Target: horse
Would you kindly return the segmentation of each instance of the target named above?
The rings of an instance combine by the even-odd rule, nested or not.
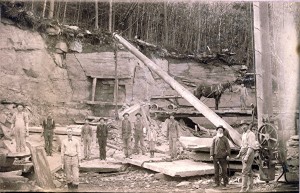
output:
[[[223,93],[226,89],[229,89],[230,92],[232,92],[232,84],[234,83],[228,82],[226,83],[215,84],[208,86],[210,85],[201,84],[203,85],[198,85],[194,91],[194,93],[193,94],[200,100],[202,96],[206,97],[207,98],[214,98],[215,100],[215,110],[218,110],[218,106],[220,101],[220,99]]]

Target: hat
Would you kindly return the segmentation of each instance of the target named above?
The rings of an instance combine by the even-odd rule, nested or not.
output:
[[[215,129],[218,130],[220,128],[222,128],[224,132],[225,128],[221,125],[220,125]]]
[[[245,125],[243,124],[249,125],[249,123],[244,120],[241,120],[240,126],[241,125]]]
[[[129,114],[128,113],[124,113],[123,116],[124,118],[126,114],[127,115],[129,116]]]
[[[175,115],[174,111],[173,113],[172,111],[169,115],[170,117]]]
[[[99,121],[104,120],[104,121],[106,120],[102,117],[100,117]]]
[[[261,147],[260,143],[257,141],[255,141],[254,144],[253,149],[256,150],[260,149]]]
[[[141,113],[139,113],[139,112],[135,114],[135,116],[139,115],[142,116]]]

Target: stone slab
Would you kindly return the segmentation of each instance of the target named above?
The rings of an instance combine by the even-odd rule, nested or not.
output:
[[[92,160],[81,162],[79,167],[80,171],[87,172],[107,173],[112,172],[119,172],[121,169],[123,165],[116,161],[117,162],[106,160],[108,161],[103,161],[99,159],[95,159],[93,160]]]
[[[8,140],[3,140],[4,145],[5,147],[9,152],[7,156],[9,157],[13,157],[20,158],[27,157],[31,155],[30,151],[28,147],[24,147],[26,148],[26,151],[24,152],[19,153],[19,151],[17,154],[16,149],[16,143],[14,138],[12,141]]]
[[[150,158],[150,154],[148,153],[145,154],[147,155],[140,155],[142,154],[136,155],[131,155],[132,159],[126,158],[125,158],[123,153],[117,153],[119,154],[114,154],[113,157],[118,160],[122,161],[122,163],[127,164],[135,165],[136,166],[143,167],[143,164],[146,162],[153,162],[162,161],[167,158],[169,158],[170,157],[164,154],[159,153],[155,153],[155,157],[154,158]]]
[[[179,139],[180,142],[185,149],[189,150],[198,151],[209,152],[212,144],[213,138],[208,138],[190,137],[185,137],[181,136]],[[230,141],[229,140],[229,144],[230,146],[232,151],[238,151],[239,149],[233,145],[234,144]]]
[[[60,153],[53,153],[52,156],[46,156],[48,161],[51,173],[54,173],[61,169],[61,157]]]
[[[196,176],[201,175],[214,174],[214,168],[213,164],[205,163],[201,162],[197,162],[190,160],[176,160],[178,161],[166,162],[155,162],[151,163],[151,162],[144,163],[143,168],[145,168],[158,172],[174,177],[185,177]]]

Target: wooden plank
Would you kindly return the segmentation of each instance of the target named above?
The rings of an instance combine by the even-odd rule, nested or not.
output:
[[[119,112],[119,116],[121,117],[126,113],[130,114],[138,110],[139,108],[140,110],[140,104],[136,104],[132,106],[123,110],[124,111]]]
[[[117,161],[118,160],[122,161],[122,163],[126,163],[137,166],[142,167],[145,162],[153,161],[157,162],[158,161],[162,161],[167,158],[170,157],[160,153],[155,153],[155,157],[154,158],[150,158],[150,154],[148,153],[145,154],[147,155],[140,155],[142,154],[136,155],[131,155],[132,159],[125,158],[124,154],[122,153],[117,153],[113,155],[113,159],[114,157]]]
[[[188,152],[188,154],[189,158],[195,161],[198,161],[211,162],[210,157],[210,153],[208,152],[197,152],[191,151],[193,152]],[[231,162],[237,162],[241,164],[241,159],[235,159],[234,157],[238,155],[238,152],[233,152],[230,157],[229,160]]]
[[[54,173],[61,169],[61,157],[60,153],[53,153],[52,156],[47,156],[47,158],[49,165],[50,172],[53,174]]]
[[[155,162],[151,163],[151,162],[144,163],[143,167],[148,169],[168,175],[174,177],[186,177],[204,175],[210,174],[214,174],[214,168],[213,164],[205,163],[201,162],[197,162],[190,160],[176,160],[178,161],[166,162]]]
[[[96,76],[90,75],[92,76],[88,76],[92,78],[103,79],[111,79],[111,80],[115,79],[115,76]],[[120,76],[119,74],[118,79],[130,79],[133,77],[131,76]]]
[[[182,98],[182,96],[168,95],[170,96],[167,95],[163,95],[165,96],[152,96],[151,99],[167,99],[178,98]]]
[[[80,171],[85,172],[91,172],[104,173],[115,172],[119,172],[121,169],[123,165],[122,164],[107,162],[109,161],[104,162],[104,161],[98,159],[94,159],[94,160],[85,161],[81,163],[79,167]]]
[[[47,158],[46,159],[46,154],[43,146],[35,146],[32,144],[28,142],[26,143],[29,148],[31,152],[31,155],[32,161],[34,165],[34,169],[36,177],[37,184],[41,187],[47,189],[53,189],[56,187],[55,186],[53,182],[52,176]]]
[[[92,89],[92,96],[91,101],[95,101],[95,94],[96,90],[97,78],[93,78]]]
[[[111,106],[116,104],[114,102],[110,102],[96,101],[85,101],[87,104],[92,105],[111,105]],[[125,104],[123,103],[117,103],[118,106],[122,106]]]

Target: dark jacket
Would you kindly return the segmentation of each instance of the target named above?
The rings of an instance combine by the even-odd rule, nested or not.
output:
[[[179,126],[177,121],[173,120],[174,121],[170,120],[167,125],[167,137],[171,137],[175,138],[173,137],[178,138],[179,136]]]
[[[142,134],[143,132],[144,125],[142,120],[140,119],[141,120],[137,120],[134,122],[134,126],[135,134]]]
[[[210,151],[210,155],[215,157],[216,158],[225,158],[230,155],[230,151],[231,151],[228,139],[223,135],[222,137],[216,136],[213,139],[212,145]]]
[[[53,130],[55,127],[55,123],[53,119],[48,119],[48,118],[44,120],[42,125],[45,131],[46,130]]]
[[[97,138],[107,138],[108,134],[108,129],[107,125],[103,124],[105,125],[97,125],[97,127],[96,134]]]
[[[125,118],[122,122],[122,138],[130,138],[131,136],[132,131],[131,126],[131,124],[129,120],[125,120]]]

